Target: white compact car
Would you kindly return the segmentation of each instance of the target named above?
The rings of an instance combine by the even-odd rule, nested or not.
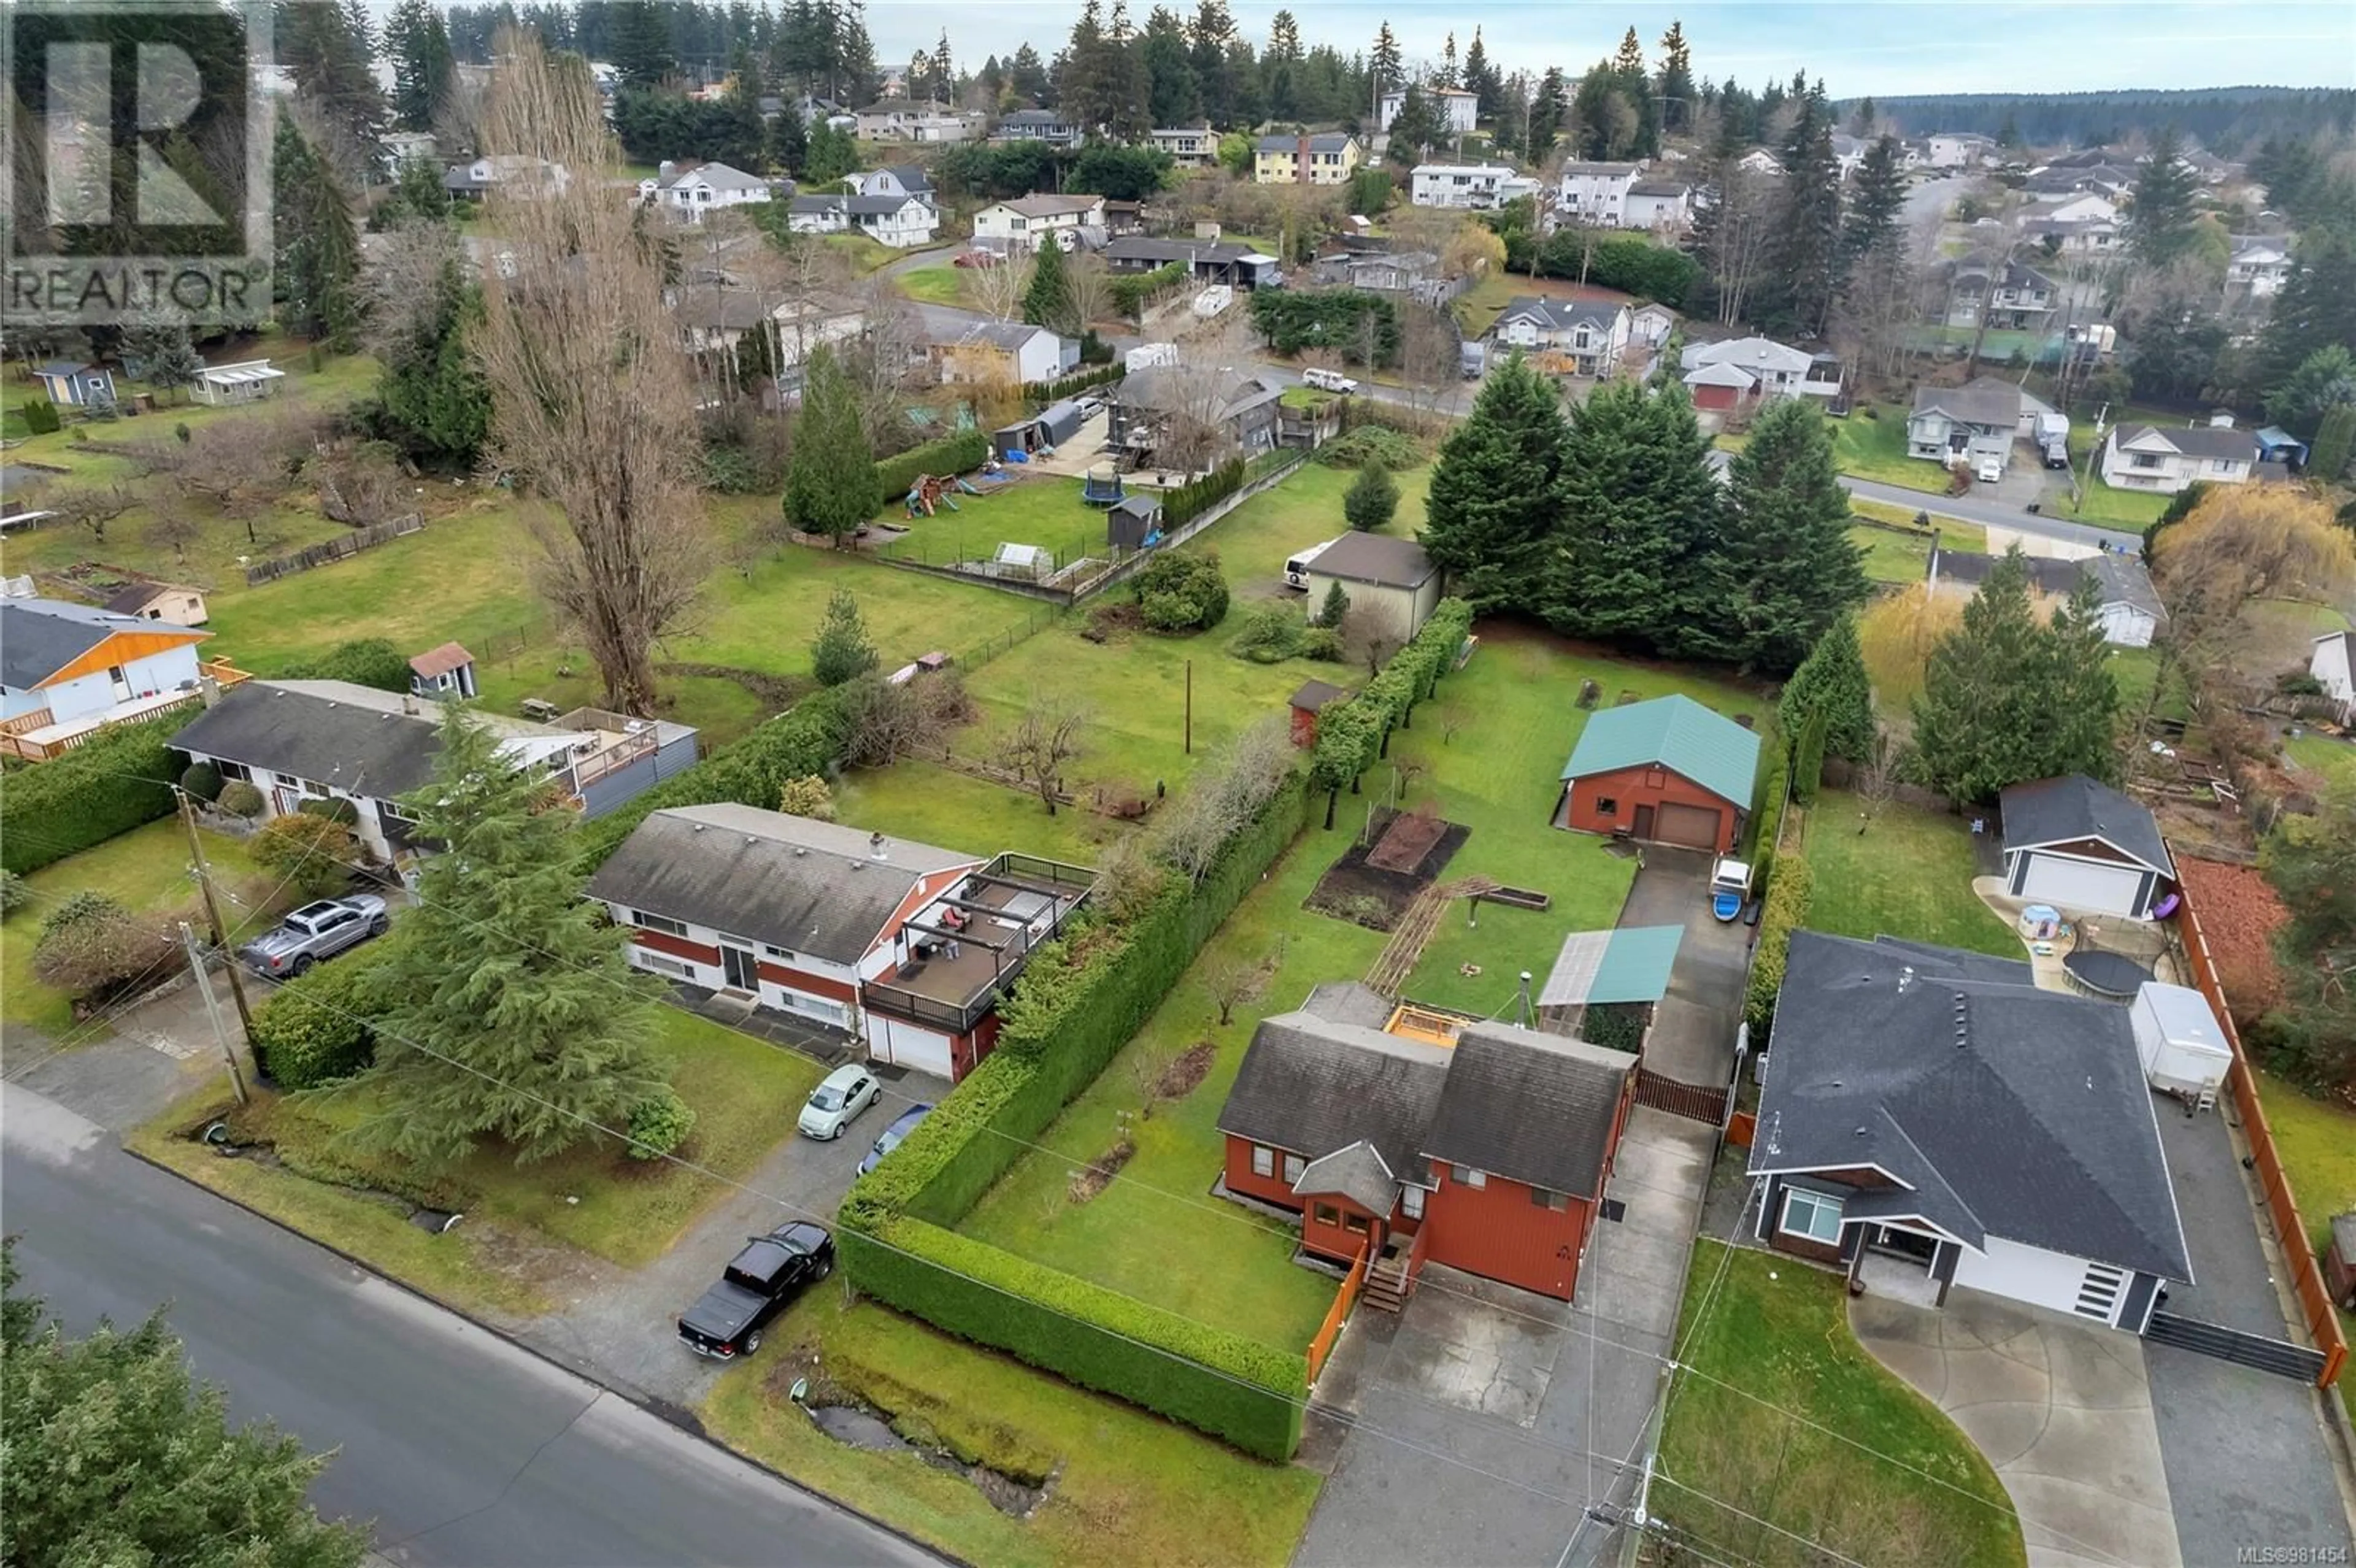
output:
[[[823,1142],[837,1139],[861,1113],[881,1102],[882,1086],[866,1064],[849,1063],[833,1071],[813,1092],[799,1115],[797,1126],[802,1135]]]

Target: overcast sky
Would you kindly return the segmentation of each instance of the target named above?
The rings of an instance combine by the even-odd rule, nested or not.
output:
[[[1365,48],[1387,16],[1409,59],[1437,59],[1451,27],[1462,49],[1480,23],[1492,59],[1537,70],[1557,64],[1575,72],[1615,48],[1623,30],[1633,24],[1651,60],[1671,19],[1682,18],[1698,76],[1755,87],[1804,67],[1836,97],[1944,92],[2024,92],[2236,85],[2356,86],[2356,5],[2348,0],[2210,0],[2207,4],[2111,0],[2045,0],[2040,4],[1958,3],[1954,0],[1854,0],[1837,5],[1768,3],[1764,0],[1671,5],[1579,0],[1462,5],[1293,0],[1305,43],[1330,43],[1346,54]],[[882,61],[904,63],[916,47],[932,48],[945,21],[961,69],[1029,41],[1047,57],[1066,39],[1079,1],[990,0],[980,5],[945,7],[936,0],[867,0],[869,25]],[[1229,0],[1240,27],[1259,46],[1277,4]],[[1130,0],[1131,18],[1141,25],[1153,0]],[[1192,14],[1193,0],[1168,0],[1181,14]]]

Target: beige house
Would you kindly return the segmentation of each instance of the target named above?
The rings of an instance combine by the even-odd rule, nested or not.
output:
[[[1256,144],[1254,167],[1256,184],[1291,183],[1331,186],[1344,184],[1365,159],[1365,148],[1355,135],[1339,132],[1310,134],[1262,136]]]
[[[1401,643],[1419,630],[1440,599],[1442,571],[1414,540],[1355,530],[1337,539],[1316,554],[1306,569],[1307,603],[1313,613],[1321,609],[1331,588],[1339,584],[1349,602],[1344,625],[1354,632],[1381,635]]]
[[[2196,481],[2212,484],[2243,484],[2252,479],[2258,458],[2257,443],[2249,432],[2234,429],[2229,414],[2208,425],[2179,427],[2126,424],[2114,428],[2103,450],[2102,476],[2114,488],[2176,495]]]
[[[158,581],[143,581],[127,586],[105,602],[103,608],[107,613],[187,627],[202,626],[209,617],[202,591],[194,587]]]

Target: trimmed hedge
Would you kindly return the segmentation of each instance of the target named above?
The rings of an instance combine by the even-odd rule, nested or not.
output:
[[[1164,492],[1163,497],[1163,519],[1165,529],[1175,528],[1242,487],[1247,479],[1248,465],[1243,459],[1232,459],[1201,477]]]
[[[1751,1027],[1754,1051],[1762,1049],[1772,1019],[1775,1000],[1783,982],[1791,933],[1804,924],[1812,900],[1813,874],[1809,865],[1796,850],[1776,859],[1774,879],[1764,903],[1746,991],[1745,1018]]]
[[[988,435],[977,430],[958,432],[920,445],[876,464],[881,508],[901,503],[920,475],[957,475],[980,467],[991,453]]]
[[[1079,1385],[1105,1392],[1196,1427],[1261,1458],[1288,1460],[1299,1445],[1307,1383],[1305,1358],[1205,1325],[922,1221],[903,1217],[888,1221],[872,1235],[844,1229],[838,1239],[844,1265],[865,1292],[967,1339],[1001,1349]]]
[[[255,1012],[252,1045],[257,1063],[287,1091],[307,1090],[356,1075],[373,1064],[373,1021],[385,1008],[377,979],[392,954],[390,935],[369,944],[337,961],[317,965],[277,988]]]
[[[1027,402],[1040,408],[1072,397],[1078,393],[1121,380],[1128,373],[1125,364],[1116,362],[1078,371],[1058,379],[1023,384],[1023,394]]]
[[[188,712],[172,712],[134,723],[112,726],[98,738],[51,761],[0,774],[0,868],[27,874],[170,814],[176,809],[172,785],[187,765],[169,749],[168,740],[191,721]]]
[[[1356,696],[1319,714],[1317,743],[1312,753],[1312,777],[1318,787],[1335,792],[1351,785],[1377,760],[1392,729],[1410,726],[1413,705],[1428,698],[1462,645],[1472,620],[1470,603],[1458,598],[1442,599],[1422,628],[1395,653],[1380,673]]]
[[[1179,285],[1187,280],[1189,270],[1184,262],[1171,261],[1141,273],[1122,274],[1112,279],[1108,285],[1108,294],[1115,308],[1133,322],[1139,319],[1146,302],[1161,292]]]

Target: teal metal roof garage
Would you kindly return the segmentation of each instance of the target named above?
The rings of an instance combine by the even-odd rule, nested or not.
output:
[[[1562,773],[1563,786],[1554,823],[1569,829],[1725,853],[1732,850],[1751,805],[1762,742],[1753,731],[1680,694],[1597,711],[1588,720]]]

